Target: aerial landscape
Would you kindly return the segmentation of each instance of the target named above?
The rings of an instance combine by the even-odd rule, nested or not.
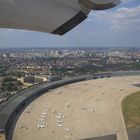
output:
[[[15,118],[16,123],[11,123],[11,127],[16,127],[9,132],[8,140],[12,136],[14,140],[24,140],[22,139],[37,140],[40,138],[44,140],[47,138],[52,140],[61,139],[75,140],[78,139],[82,140],[103,138],[103,140],[130,140],[134,133],[130,130],[133,128],[139,127],[140,123],[139,112],[139,91],[140,85],[139,81],[140,77],[140,50],[137,48],[99,48],[82,48],[74,49],[76,48],[67,49],[59,48],[55,49],[35,48],[31,49],[10,49],[10,51],[6,49],[1,49],[1,90],[0,94],[1,104],[1,113],[7,114],[7,117],[1,116],[3,118],[0,126],[6,126],[6,118],[13,112],[15,108],[14,105],[19,106],[20,110],[17,108],[17,114],[20,114],[19,118]],[[27,99],[31,97],[34,101],[33,102]],[[52,86],[48,86],[50,82]],[[137,134],[139,136],[139,130]],[[127,96],[132,94],[132,96]],[[13,120],[11,116],[11,121]]]
[[[140,140],[140,38],[140,1],[138,0],[45,0],[0,0],[0,140]]]

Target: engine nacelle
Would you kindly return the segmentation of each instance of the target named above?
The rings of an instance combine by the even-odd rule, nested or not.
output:
[[[88,8],[94,10],[103,10],[112,8],[120,4],[122,2],[119,0],[79,0],[81,4],[82,4]]]

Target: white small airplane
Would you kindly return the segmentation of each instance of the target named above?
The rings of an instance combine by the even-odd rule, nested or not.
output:
[[[45,120],[43,119],[39,119],[39,121],[43,122]]]
[[[38,127],[37,125],[38,129],[45,128],[45,125],[38,125]]]
[[[46,116],[48,114],[46,113],[41,113]]]
[[[40,117],[43,119],[47,117],[48,116],[44,115]]]
[[[0,0],[0,28],[12,28],[30,30],[37,31],[46,32],[54,34],[62,35],[66,33],[72,29],[86,19],[88,15],[91,10],[103,10],[111,8],[116,6],[120,4],[120,0]]]

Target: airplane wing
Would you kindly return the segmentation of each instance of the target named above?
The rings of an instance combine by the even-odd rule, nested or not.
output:
[[[88,15],[91,10],[99,10],[111,8],[119,4],[121,2],[118,0],[0,0],[0,28],[10,28],[21,29],[37,31],[46,32],[55,34],[62,35],[66,33],[72,29],[86,19]]]

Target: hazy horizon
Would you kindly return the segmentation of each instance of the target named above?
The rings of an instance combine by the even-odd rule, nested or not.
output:
[[[137,49],[135,50],[140,50],[140,47],[112,47],[114,46],[110,47],[95,47],[89,46],[91,47],[86,46],[88,47],[81,46],[77,47],[73,46],[63,47],[57,46],[59,47],[55,46],[57,47],[18,47],[4,48],[0,48],[0,50],[7,50],[5,51],[10,50],[24,50],[22,49],[29,50],[35,49],[39,50],[40,48],[40,50],[47,49],[45,50],[50,49],[50,50],[53,49],[51,50],[55,49],[58,50],[56,49],[60,50],[58,49],[63,50],[68,49],[69,50],[73,50],[80,49],[78,50],[83,49],[83,50],[88,49],[86,50],[90,49],[88,50],[92,49],[95,50],[93,49],[98,50],[98,49],[101,50],[108,50],[113,49],[111,50],[115,49],[122,50],[128,49],[129,50],[130,49],[131,50],[135,49],[133,50]]]

